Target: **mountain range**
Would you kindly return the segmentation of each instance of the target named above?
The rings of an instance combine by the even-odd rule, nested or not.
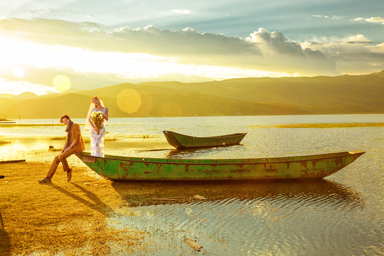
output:
[[[110,117],[184,116],[221,116],[244,115],[287,115],[310,114],[353,114],[384,113],[384,71],[365,75],[346,75],[331,77],[324,76],[312,77],[252,78],[241,78],[218,81],[196,83],[166,82],[149,82],[137,84],[126,83],[90,90],[71,89],[62,93],[52,93],[40,96],[27,92],[14,96],[7,94],[0,94],[0,118],[13,119],[58,118],[65,113],[74,118],[86,117],[92,96],[98,96],[108,108]]]

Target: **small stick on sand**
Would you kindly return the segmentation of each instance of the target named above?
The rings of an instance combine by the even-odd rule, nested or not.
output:
[[[159,201],[177,201],[178,199],[163,198],[151,198],[152,200]]]
[[[23,162],[27,161],[24,159],[22,160],[12,160],[0,161],[0,164],[15,163]]]
[[[194,198],[201,200],[206,200],[206,198],[202,196],[198,195],[195,195]]]
[[[163,201],[170,200],[175,200],[187,198],[188,197],[169,197],[167,198],[150,198],[153,200],[165,200]]]
[[[185,238],[184,241],[186,243],[190,246],[197,251],[201,251],[200,250],[203,246],[197,243],[191,239],[189,238]]]

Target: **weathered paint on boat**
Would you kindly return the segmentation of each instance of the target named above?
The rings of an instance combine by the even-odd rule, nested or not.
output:
[[[171,159],[149,158],[139,158],[107,155],[104,157],[96,157],[84,152],[77,155],[84,163],[101,176],[111,180],[201,180],[248,180],[271,179],[310,179],[323,178],[332,174],[350,164],[360,156],[366,152],[362,151],[350,151],[344,152],[315,155],[286,157],[241,159]]]
[[[226,146],[235,145],[239,144],[244,137],[248,133],[238,133],[218,136],[204,137],[198,137],[185,135],[178,133],[170,131],[163,131],[164,134],[169,144],[174,147],[180,149],[188,148],[211,147]]]

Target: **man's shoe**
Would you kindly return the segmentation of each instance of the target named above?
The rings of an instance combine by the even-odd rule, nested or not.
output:
[[[43,179],[38,181],[40,183],[51,183],[51,179],[47,177]]]
[[[72,169],[69,169],[67,173],[67,181],[70,182],[72,177]]]

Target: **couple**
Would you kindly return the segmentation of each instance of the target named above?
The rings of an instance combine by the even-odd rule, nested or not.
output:
[[[39,181],[39,183],[50,183],[52,178],[55,173],[58,166],[61,161],[64,170],[67,174],[67,181],[69,182],[72,177],[72,169],[68,165],[66,158],[75,153],[80,153],[85,150],[83,139],[81,133],[79,124],[73,123],[68,115],[64,115],[60,118],[60,122],[66,125],[67,138],[63,149],[59,155],[55,157],[53,161],[50,169],[47,174],[45,178]],[[87,120],[91,127],[91,155],[100,157],[104,157],[104,151],[103,153],[104,143],[104,137],[106,133],[105,127],[103,122],[101,124],[101,129],[97,128],[92,119],[92,113],[102,112],[102,120],[108,121],[108,108],[104,107],[103,102],[96,96],[92,98],[90,108],[88,112]]]

